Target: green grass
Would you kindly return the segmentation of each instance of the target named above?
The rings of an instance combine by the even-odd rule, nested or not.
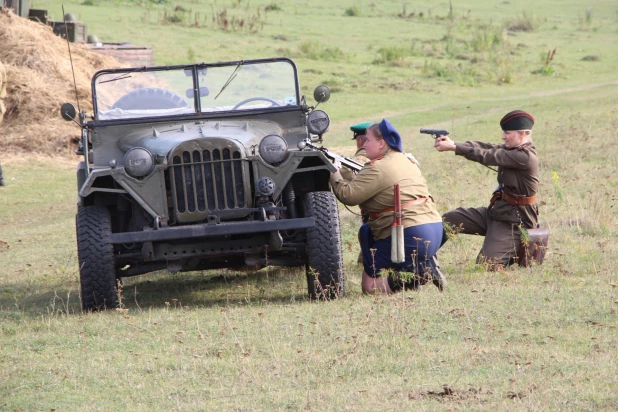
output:
[[[7,186],[0,189],[0,410],[308,410],[618,410],[618,377],[615,355],[618,349],[618,278],[615,267],[618,256],[618,163],[617,63],[618,22],[615,2],[598,0],[586,5],[573,1],[482,2],[478,0],[421,5],[404,2],[375,2],[374,7],[355,1],[316,2],[226,1],[221,2],[120,2],[62,3],[104,42],[127,41],[153,47],[157,63],[168,64],[292,55],[298,66],[303,92],[310,97],[316,84],[327,83],[335,90],[329,102],[319,106],[331,116],[332,126],[324,141],[328,148],[351,155],[349,124],[388,117],[403,134],[405,150],[413,152],[442,213],[455,207],[486,205],[496,182],[494,172],[449,153],[436,153],[428,136],[418,134],[418,127],[447,128],[454,140],[499,141],[498,120],[508,111],[522,108],[536,117],[533,137],[541,162],[540,200],[542,224],[550,229],[550,251],[543,266],[494,273],[472,263],[483,239],[458,235],[440,250],[440,259],[450,284],[443,295],[433,287],[388,297],[369,297],[361,295],[356,234],[360,218],[341,208],[348,294],[341,300],[318,304],[306,300],[306,280],[299,270],[266,268],[254,274],[220,271],[179,274],[157,273],[124,280],[124,310],[86,315],[79,308],[79,282],[74,233],[76,159],[0,155]],[[212,19],[213,13],[227,10],[228,16],[256,16],[260,7],[259,28],[256,32],[224,30]],[[34,1],[30,7],[47,8],[56,20],[61,16],[60,1]],[[161,21],[178,5],[185,10],[180,24]],[[528,31],[508,31],[510,24],[523,21],[534,27]],[[557,49],[551,64],[545,64],[548,50]],[[551,66],[552,76],[532,72]],[[359,8],[358,16],[347,16],[345,10]],[[581,60],[586,56],[598,56],[598,61]]]

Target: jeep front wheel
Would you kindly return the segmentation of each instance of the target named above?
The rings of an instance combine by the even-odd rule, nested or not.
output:
[[[304,217],[315,217],[315,227],[307,230],[307,268],[308,290],[311,299],[330,299],[343,296],[345,291],[344,286],[343,260],[339,216],[336,199],[332,192],[311,192],[306,195],[304,205]]]
[[[114,308],[118,307],[118,298],[113,250],[113,245],[108,241],[111,233],[111,219],[110,212],[105,207],[97,206],[87,206],[79,208],[76,218],[76,228],[80,276],[82,308],[87,311]]]

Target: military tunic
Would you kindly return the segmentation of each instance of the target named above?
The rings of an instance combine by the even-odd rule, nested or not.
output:
[[[525,228],[538,228],[538,204],[534,203],[530,205],[513,205],[499,197],[491,209],[487,207],[471,208],[460,208],[447,212],[443,217],[445,222],[458,228],[461,233],[485,236],[484,244],[477,258],[477,262],[489,261],[506,265],[510,263],[516,257],[519,244],[520,236],[517,226],[521,224]],[[497,145],[473,141],[462,143],[455,143],[455,154],[487,166],[497,166],[499,189],[503,190],[510,194],[530,197],[537,193],[539,181],[539,170],[537,154],[532,142],[525,143],[515,148],[507,148],[503,145]]]
[[[375,240],[384,239],[391,235],[391,227],[393,223],[393,212],[380,213],[385,210],[394,206],[394,194],[393,185],[400,184],[401,201],[402,205],[415,199],[428,198],[427,202],[405,206],[402,222],[404,228],[430,223],[441,222],[441,217],[437,211],[436,206],[428,190],[425,180],[422,176],[419,168],[402,153],[391,150],[382,157],[367,163],[359,173],[350,181],[343,178],[340,172],[334,173],[331,177],[330,181],[334,194],[345,205],[360,205],[362,210],[371,213],[378,213],[379,215],[368,222]]]

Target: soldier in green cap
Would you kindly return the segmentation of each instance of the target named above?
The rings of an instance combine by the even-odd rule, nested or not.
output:
[[[368,127],[373,123],[369,122],[364,122],[351,126],[350,129],[353,133],[353,140],[355,140],[357,149],[353,159],[362,164],[366,164],[369,160],[366,155],[366,151],[364,147],[364,144],[366,140],[366,131]],[[352,171],[346,168],[341,169],[341,174],[344,179],[348,181],[352,180],[353,176],[354,176]]]
[[[364,147],[366,139],[366,134],[367,128],[373,123],[369,122],[365,122],[356,124],[350,127],[350,129],[353,133],[353,140],[355,140],[357,150],[352,159],[364,165],[365,163],[370,162],[366,155],[366,151]],[[354,173],[350,170],[346,168],[341,168],[340,171],[342,178],[347,181],[351,181],[354,177]],[[361,215],[362,223],[367,223],[369,217],[369,213],[366,213],[361,210]],[[360,252],[357,260],[361,265],[363,261],[362,253]]]

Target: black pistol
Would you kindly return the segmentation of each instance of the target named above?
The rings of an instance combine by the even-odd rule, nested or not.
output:
[[[430,129],[420,128],[420,133],[433,135],[434,139],[435,139],[440,136],[446,136],[450,133],[449,132],[445,130],[435,129]]]

